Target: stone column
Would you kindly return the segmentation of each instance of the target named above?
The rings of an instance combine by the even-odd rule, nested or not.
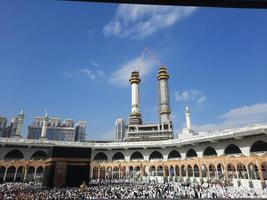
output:
[[[200,182],[202,185],[203,181],[202,168],[202,167],[203,166],[199,167],[199,172]]]
[[[29,168],[25,167],[25,171],[23,179],[23,181],[24,183],[27,177],[28,169]]]
[[[7,173],[7,168],[5,168],[5,174],[4,172],[3,182],[5,182]]]
[[[266,186],[265,180],[264,179],[263,172],[261,166],[257,169],[259,169],[259,174],[262,187],[263,188],[267,187]]]
[[[34,174],[34,179],[33,177],[34,181],[36,179],[37,167],[35,167]]]
[[[16,168],[13,181],[15,182],[17,174],[17,168]]]
[[[101,172],[101,167],[98,167],[97,177],[99,180]]]

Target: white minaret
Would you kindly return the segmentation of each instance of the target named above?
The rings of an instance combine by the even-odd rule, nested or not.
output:
[[[139,72],[137,71],[133,71],[131,74],[129,81],[131,85],[132,96],[132,100],[131,105],[132,106],[131,111],[129,123],[130,125],[137,124],[142,124],[141,113],[140,114],[139,99],[139,84],[141,80],[139,76]]]
[[[168,82],[167,82],[169,78],[168,72],[166,67],[161,67],[158,72],[158,74],[157,78],[159,81],[159,96],[160,110],[159,108],[160,114],[160,122],[163,123],[169,123],[170,121],[170,114],[171,114],[169,102],[169,97]]]
[[[186,124],[186,128],[189,130],[191,130],[191,117],[190,114],[191,116],[191,111],[190,111],[188,106],[186,106],[185,111]]]
[[[14,137],[21,137],[21,133],[24,121],[25,116],[23,111],[22,109],[18,117],[17,118],[17,125],[15,135],[12,136]]]
[[[42,127],[41,138],[46,138],[47,136],[47,130],[49,118],[48,119],[48,114],[47,111],[43,119],[43,123]]]

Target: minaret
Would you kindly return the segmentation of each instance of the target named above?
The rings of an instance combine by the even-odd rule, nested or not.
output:
[[[160,123],[169,123],[170,121],[170,116],[171,112],[170,110],[169,99],[168,82],[169,77],[168,72],[166,67],[161,67],[158,72],[158,74],[157,78],[159,81],[159,91],[160,113]]]
[[[41,138],[45,139],[47,136],[47,131],[48,123],[49,119],[47,111],[43,119],[43,123],[42,127]]]
[[[21,110],[21,111],[17,118],[17,125],[15,133],[16,134],[11,137],[22,137],[21,134],[22,129],[24,121],[25,116],[23,110]]]
[[[142,124],[141,113],[140,114],[139,99],[139,84],[141,80],[139,76],[139,72],[137,71],[133,71],[131,74],[129,81],[131,85],[132,95],[132,105],[130,117],[129,122],[130,125]]]
[[[185,111],[186,124],[186,128],[189,130],[191,130],[191,117],[190,119],[191,112],[188,107],[189,106],[186,106]]]

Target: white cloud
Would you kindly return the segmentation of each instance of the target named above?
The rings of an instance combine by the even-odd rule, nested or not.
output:
[[[126,63],[122,65],[119,69],[112,74],[111,73],[110,82],[112,83],[121,86],[127,86],[129,83],[129,77],[131,72],[137,70],[139,70],[141,78],[145,76],[151,72],[153,68],[157,67],[156,66],[153,61],[149,58],[145,58],[142,63],[141,60],[138,56],[137,58],[132,59]],[[143,67],[140,68],[141,64]]]
[[[72,74],[70,72],[66,71],[63,72],[63,77],[66,78],[72,78]]]
[[[90,64],[95,67],[99,67],[100,65],[100,64],[94,61],[90,61]]]
[[[213,124],[193,125],[193,126],[195,130],[206,131],[211,131],[224,129],[231,128],[239,127],[254,123],[266,122],[267,120],[267,103],[258,103],[260,104],[256,104],[249,106],[245,106],[232,109],[229,111],[217,117],[223,121],[221,123]]]
[[[197,90],[186,90],[182,92],[175,92],[175,100],[179,102],[179,101],[183,101],[187,103],[190,102],[194,102],[198,105],[202,105],[207,99],[207,98],[201,91]]]
[[[103,28],[103,32],[105,36],[115,35],[116,36],[122,37],[143,38],[150,35],[159,30],[169,26],[173,25],[180,20],[192,14],[196,9],[195,7],[185,7],[169,6],[147,5],[140,5],[120,4],[117,9],[115,19],[107,24]]]
[[[86,76],[88,79],[93,81],[99,78],[101,78],[105,76],[104,72],[101,70],[95,70],[97,71],[93,70],[89,70],[88,68],[82,68],[84,69],[80,69],[79,72],[80,73]]]
[[[96,78],[96,77],[95,73],[90,70],[86,68],[84,68],[80,70],[80,73],[84,74],[87,78],[91,80],[95,80]]]

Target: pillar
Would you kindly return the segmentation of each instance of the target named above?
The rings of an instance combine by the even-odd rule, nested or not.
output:
[[[131,125],[142,124],[141,113],[140,114],[139,96],[139,84],[141,81],[140,77],[139,76],[139,72],[137,71],[133,71],[131,74],[129,81],[131,85],[132,95],[131,107],[131,112],[129,121],[129,125]]]
[[[189,130],[191,130],[191,118],[190,117],[191,113],[187,105],[185,111],[186,124],[186,128]]]
[[[17,174],[17,168],[16,168],[13,181],[15,182]]]
[[[101,170],[100,166],[99,168],[98,166],[97,176],[98,180],[100,178]]]
[[[33,180],[34,179],[35,181],[36,177],[37,167],[35,167],[34,174]]]
[[[24,183],[27,177],[28,169],[29,168],[25,167],[25,171],[23,179],[23,181]]]
[[[7,169],[9,168],[5,168],[5,174],[4,172],[3,182],[5,182],[7,173]]]
[[[41,138],[46,138],[47,136],[47,131],[49,119],[48,117],[48,113],[46,113],[44,118],[43,119],[43,123],[41,135]]]
[[[158,74],[157,78],[159,82],[159,92],[160,112],[160,122],[161,124],[165,124],[170,122],[170,114],[171,114],[169,102],[169,98],[168,81],[169,77],[168,72],[166,67],[161,67],[158,72]]]

